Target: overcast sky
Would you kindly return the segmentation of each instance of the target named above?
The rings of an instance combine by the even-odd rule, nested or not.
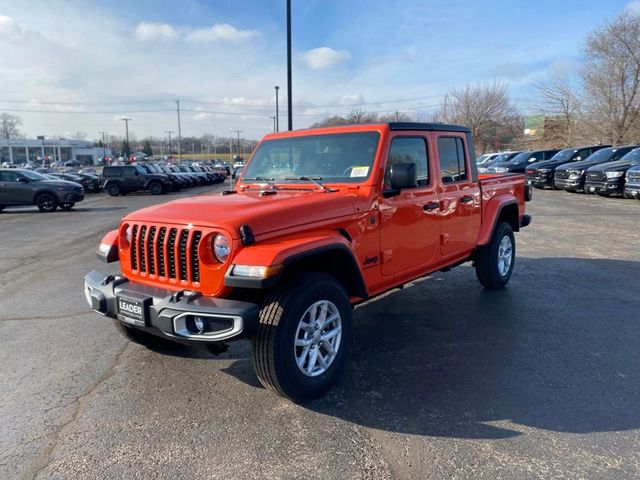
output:
[[[22,129],[28,136],[66,134],[84,130],[92,140],[101,131],[124,134],[123,115],[133,119],[129,130],[138,137],[149,135],[164,136],[165,130],[177,130],[175,99],[181,99],[183,136],[207,133],[228,137],[231,128],[242,130],[247,138],[258,138],[272,129],[275,106],[274,85],[281,85],[280,126],[286,129],[286,49],[285,0],[196,0],[154,1],[116,0],[87,2],[68,0],[0,0],[0,110],[18,114],[25,120]],[[405,0],[293,0],[293,72],[294,128],[303,128],[329,114],[346,114],[355,106],[370,111],[385,112],[397,109],[411,114],[434,111],[448,88],[498,79],[509,82],[512,97],[525,112],[530,107],[531,82],[555,67],[578,69],[581,61],[581,45],[586,34],[628,7],[640,11],[640,1],[608,0],[467,1]]]

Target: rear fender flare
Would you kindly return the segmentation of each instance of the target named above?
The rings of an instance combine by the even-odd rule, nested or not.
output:
[[[514,231],[518,231],[520,214],[517,200],[513,195],[505,194],[494,196],[489,201],[484,212],[482,225],[479,234],[477,245],[480,246],[487,245],[490,241],[500,218],[503,218],[510,223]]]

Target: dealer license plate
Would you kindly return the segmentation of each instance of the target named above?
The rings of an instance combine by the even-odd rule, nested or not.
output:
[[[147,322],[146,306],[144,301],[120,296],[117,297],[118,313],[118,318],[123,322],[138,326],[146,326]]]

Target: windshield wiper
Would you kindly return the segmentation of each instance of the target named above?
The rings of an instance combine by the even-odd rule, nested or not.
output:
[[[258,177],[253,177],[243,178],[243,181],[254,181],[267,183],[272,189],[277,190],[278,188],[275,184],[275,178],[267,178],[260,176],[256,176]]]
[[[299,177],[285,177],[284,180],[296,180],[307,181],[311,182],[321,189],[322,190],[328,192],[334,192],[338,190],[328,188],[322,183],[321,182],[322,178],[320,177],[315,177],[301,176]]]

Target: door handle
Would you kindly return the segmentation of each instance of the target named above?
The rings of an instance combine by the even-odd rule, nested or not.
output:
[[[423,211],[431,211],[436,210],[440,208],[440,206],[439,202],[430,202],[424,205],[423,206]]]
[[[465,195],[460,198],[460,202],[465,204],[473,202],[473,197],[468,195]]]

